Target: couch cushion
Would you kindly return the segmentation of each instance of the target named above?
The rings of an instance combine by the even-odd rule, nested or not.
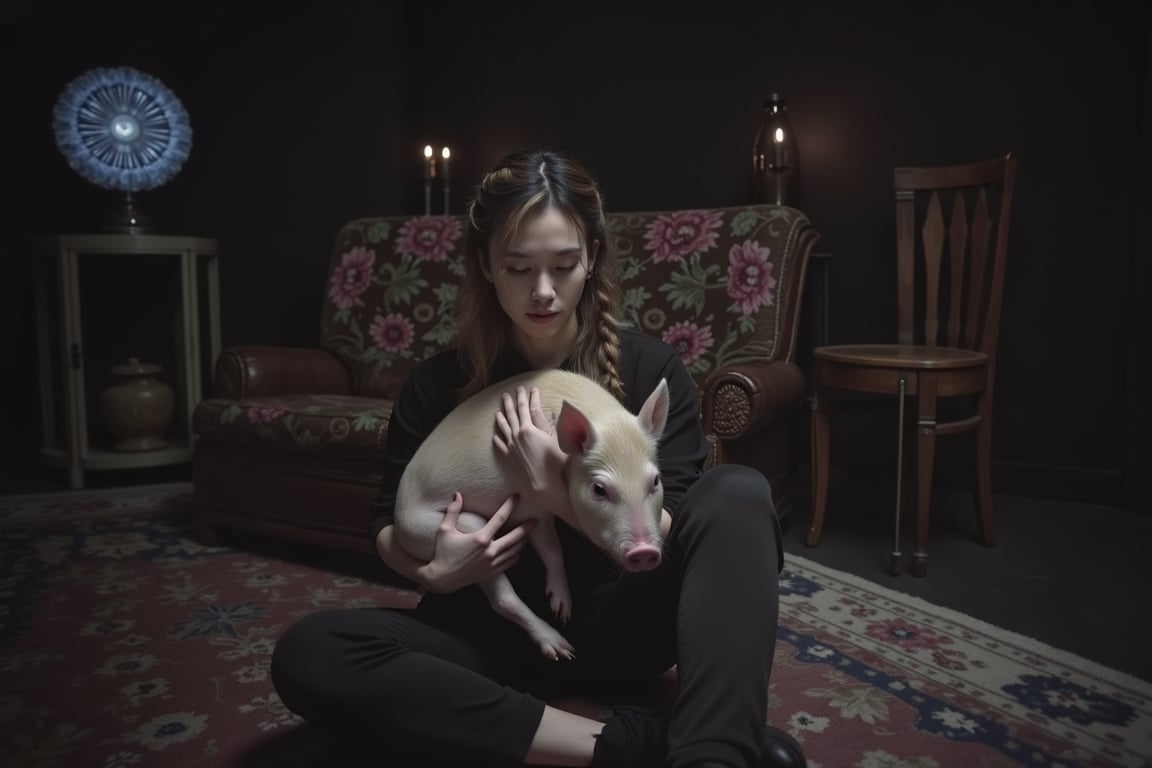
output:
[[[198,438],[235,444],[258,445],[283,452],[376,456],[382,451],[393,400],[336,395],[294,395],[250,400],[206,399],[199,404],[194,415],[194,428]]]

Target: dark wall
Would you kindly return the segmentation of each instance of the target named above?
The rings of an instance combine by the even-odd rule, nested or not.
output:
[[[661,5],[575,4],[542,11],[540,4],[328,3],[319,11],[287,12],[261,20],[205,11],[159,35],[120,34],[117,47],[92,35],[119,29],[97,17],[62,27],[41,7],[14,13],[1,28],[5,84],[21,120],[3,123],[3,209],[16,217],[6,236],[5,327],[27,329],[31,315],[21,233],[84,230],[108,198],[68,169],[54,147],[50,129],[51,105],[68,80],[93,66],[130,64],[161,78],[186,102],[195,132],[191,158],[177,179],[143,198],[162,230],[217,237],[222,251],[223,341],[302,344],[314,342],[331,239],[342,222],[361,215],[421,210],[419,151],[425,143],[452,146],[455,187],[461,191],[505,151],[526,145],[570,150],[599,174],[609,207],[618,210],[730,205],[748,202],[749,156],[762,95],[784,93],[800,143],[803,207],[823,235],[818,249],[831,253],[831,341],[888,339],[894,323],[891,168],[895,165],[960,162],[1016,151],[1020,166],[1002,332],[994,454],[999,491],[1118,502],[1139,444],[1129,423],[1147,385],[1147,355],[1137,353],[1133,333],[1148,318],[1130,284],[1148,275],[1136,253],[1147,209],[1148,164],[1149,20],[1145,4],[1080,2],[1065,10],[1019,3],[961,2],[866,4],[797,0],[766,3],[712,2],[675,15]],[[837,438],[844,453],[876,453],[876,440],[866,424]],[[10,43],[49,42],[56,55],[27,63]],[[38,440],[35,417],[20,416],[18,459]],[[17,346],[24,360],[34,359],[35,345],[21,329]]]

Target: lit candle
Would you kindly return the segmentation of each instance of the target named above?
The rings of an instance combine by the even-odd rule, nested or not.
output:
[[[424,152],[425,164],[423,178],[424,176],[424,212],[425,216],[430,215],[431,209],[431,181],[435,174],[435,161],[431,145],[425,145]]]
[[[445,146],[442,150],[442,171],[443,189],[444,207],[443,212],[445,216],[449,214],[450,182],[449,160],[451,153],[449,148]]]

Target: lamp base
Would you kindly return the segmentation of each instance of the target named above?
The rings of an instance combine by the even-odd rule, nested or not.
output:
[[[123,201],[115,207],[109,210],[103,219],[103,228],[105,232],[125,234],[145,234],[153,232],[152,221],[148,216],[139,206],[132,192],[125,192]]]

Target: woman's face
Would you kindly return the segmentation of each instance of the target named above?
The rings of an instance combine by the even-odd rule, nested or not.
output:
[[[594,263],[599,244],[593,241],[591,254],[583,243],[579,229],[561,212],[551,208],[521,223],[520,230],[502,252],[497,245],[489,254],[488,273],[494,284],[499,303],[512,322],[514,341],[532,364],[542,367],[558,365],[567,357],[578,330],[576,310]]]

